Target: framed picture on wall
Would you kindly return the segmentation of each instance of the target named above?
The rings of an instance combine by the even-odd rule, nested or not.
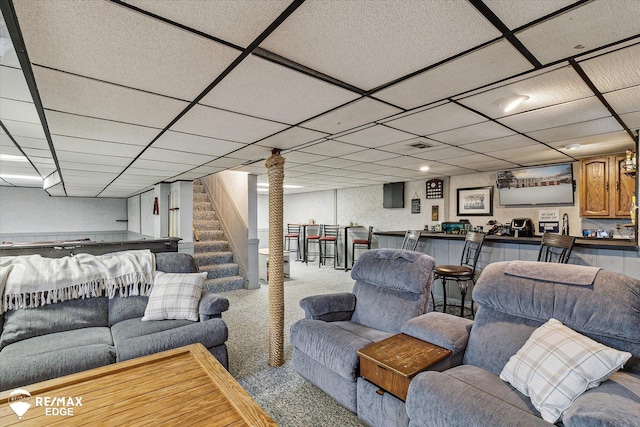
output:
[[[486,187],[464,188],[459,188],[457,191],[457,216],[491,216],[493,213],[493,186],[488,186]]]

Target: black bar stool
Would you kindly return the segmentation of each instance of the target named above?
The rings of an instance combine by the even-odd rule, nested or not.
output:
[[[304,241],[305,246],[304,251],[305,255],[304,257],[304,261],[308,266],[309,252],[309,243],[317,243],[320,247],[319,240],[322,234],[322,225],[307,225],[306,230],[305,243]]]
[[[287,224],[287,232],[284,237],[285,239],[285,250],[290,251],[291,242],[292,240],[296,242],[297,259],[301,259],[300,244],[300,228],[301,228],[299,224]]]
[[[369,226],[368,231],[368,235],[367,239],[352,239],[352,268],[355,263],[355,249],[363,249],[370,250],[371,248],[373,226]]]
[[[326,258],[333,258],[334,262],[334,270],[337,265],[337,257],[338,255],[337,248],[339,229],[339,225],[323,225],[323,235],[319,239],[320,252],[319,263],[319,267],[322,265],[326,265]],[[327,243],[332,244],[333,248],[332,255],[330,256],[327,255]]]

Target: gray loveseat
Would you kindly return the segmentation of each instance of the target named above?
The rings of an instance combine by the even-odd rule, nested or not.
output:
[[[374,249],[361,254],[352,271],[351,275],[355,282],[352,293],[327,294],[308,297],[301,300],[299,305],[305,310],[305,318],[298,321],[292,326],[290,338],[293,348],[292,362],[295,370],[302,376],[317,386],[352,412],[356,413],[359,369],[357,350],[398,333],[403,323],[407,320],[425,313],[428,307],[435,260],[430,256],[417,252],[394,249]]]
[[[226,341],[228,336],[227,328],[220,314],[228,309],[228,299],[203,290],[199,306],[199,321],[179,320],[141,321],[149,298],[144,296],[114,297],[97,297],[64,301],[35,308],[11,310],[0,316],[0,390],[7,390],[77,372],[198,342],[202,344],[228,369]],[[156,253],[156,270],[168,273],[195,273],[198,268],[192,256],[182,253]]]
[[[622,369],[596,387],[588,390],[574,400],[558,423],[567,427],[612,426],[620,427],[640,425],[640,285],[639,279],[600,269],[596,274],[591,267],[518,261],[493,263],[485,268],[474,289],[473,296],[479,307],[474,322],[441,313],[429,313],[405,323],[403,332],[453,350],[463,363],[442,372],[429,371],[418,374],[411,383],[405,405],[410,427],[465,426],[549,426],[528,398],[499,377],[506,363],[525,343],[536,329],[553,317],[575,331],[609,347],[631,353],[631,357]],[[395,419],[379,419],[377,425],[403,425],[406,421]],[[591,274],[595,275],[580,284],[575,284]]]

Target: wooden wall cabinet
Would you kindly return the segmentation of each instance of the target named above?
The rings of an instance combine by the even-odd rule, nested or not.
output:
[[[632,204],[632,197],[635,193],[635,175],[627,174],[623,164],[626,158],[625,154],[602,156],[580,160],[580,216],[596,218],[630,218],[630,211]]]

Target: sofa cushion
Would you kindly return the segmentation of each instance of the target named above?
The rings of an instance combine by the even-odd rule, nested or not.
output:
[[[103,344],[109,346],[114,346],[110,329],[106,327],[90,327],[74,330],[66,331],[39,336],[19,341],[4,347],[0,353],[4,356],[37,355],[52,352],[59,350],[97,344]]]
[[[169,320],[142,322],[140,317],[136,318],[130,319],[114,324],[111,328],[111,332],[114,344],[116,347],[120,345],[120,343],[128,339],[141,336],[153,334],[159,332],[194,324],[194,322],[183,320]]]
[[[228,331],[226,325],[222,319],[215,318],[202,322],[190,322],[184,326],[179,326],[149,334],[135,336],[124,340],[120,340],[116,343],[117,359],[118,362],[196,343],[200,343],[209,349],[224,344],[228,337]],[[146,322],[138,321],[139,324],[174,322],[178,322],[168,320],[164,321]],[[119,323],[117,326],[123,324],[128,324],[133,325],[134,319]]]
[[[512,427],[517,425],[531,427],[549,427],[548,423],[541,419],[528,398],[503,381],[495,374],[471,365],[462,365],[443,372],[427,371],[416,375],[410,384],[406,404],[407,413],[411,421],[411,426],[448,427],[486,426],[497,427]]]
[[[154,277],[154,282],[144,315],[142,321],[174,319],[184,319],[194,321],[198,321],[198,306],[202,291],[203,284],[207,277],[207,272],[197,273],[173,273],[155,272]]]
[[[110,364],[115,362],[115,352],[112,346],[104,344],[93,344],[70,348],[66,348],[36,355],[26,354],[4,355],[4,351],[0,353],[0,390],[8,390],[90,369]]]
[[[146,309],[149,297],[147,296],[132,296],[124,297],[116,296],[116,297],[109,299],[109,325],[111,326],[122,321],[135,318],[141,318],[144,314],[145,309]]]
[[[327,322],[309,319],[301,319],[292,326],[290,332],[290,341],[295,348],[331,371],[348,380],[355,382],[359,364],[357,351],[372,342],[372,341],[340,327],[334,322]]]
[[[632,355],[627,352],[622,352],[605,346],[571,330],[555,319],[552,319],[534,331],[523,347],[511,358],[502,371],[500,378],[508,382],[525,395],[530,397],[533,404],[540,412],[543,418],[550,423],[556,423],[575,399],[588,389],[596,387],[621,367]]]
[[[13,310],[7,311],[4,315],[4,324],[0,338],[0,349],[8,345],[19,341],[37,336],[53,333],[90,327],[108,326],[108,299],[104,297],[90,298],[64,301],[35,308]]]
[[[575,400],[565,413],[563,417],[564,427],[606,426],[627,427],[636,427],[640,418],[640,376],[619,371],[615,373],[598,387],[587,391]]]

